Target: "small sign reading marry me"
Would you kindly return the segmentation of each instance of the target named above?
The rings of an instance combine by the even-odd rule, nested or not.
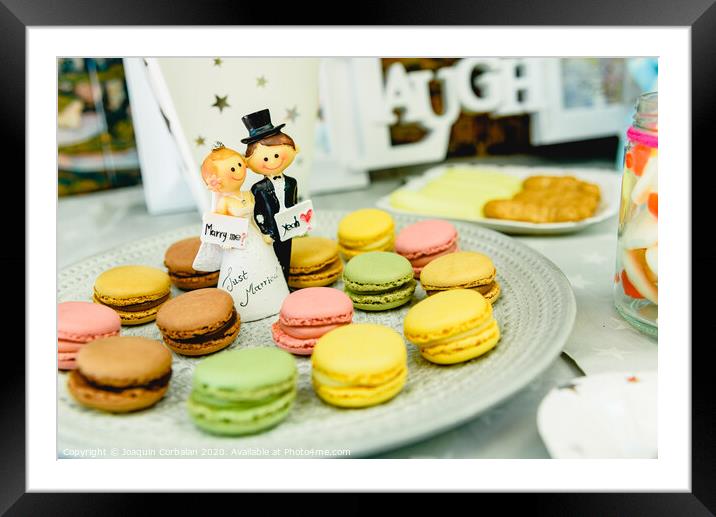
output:
[[[200,238],[202,242],[220,245],[225,248],[244,249],[247,243],[249,222],[247,218],[229,216],[208,212],[203,213],[203,223]]]

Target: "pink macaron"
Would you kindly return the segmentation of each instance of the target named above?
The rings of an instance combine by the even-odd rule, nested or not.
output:
[[[419,277],[423,267],[433,260],[441,256],[458,251],[458,234],[454,225],[444,220],[431,219],[418,222],[404,227],[399,233],[395,242],[395,251],[409,260],[413,267],[415,278]]]
[[[318,339],[328,332],[338,327],[352,322],[353,314],[353,303],[345,293],[337,289],[326,287],[310,287],[295,291],[288,295],[283,302],[279,316],[279,320],[272,325],[273,338],[277,346],[297,355],[310,355]]]
[[[120,316],[112,309],[106,306],[89,302],[63,302],[58,304],[57,321],[58,343],[58,370],[71,370],[76,367],[75,362],[77,354],[85,344],[96,339],[119,335],[121,326]]]

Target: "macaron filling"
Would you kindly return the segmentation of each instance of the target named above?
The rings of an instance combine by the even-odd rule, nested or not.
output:
[[[170,271],[170,277],[175,277],[183,279],[190,278],[195,278],[206,277],[219,274],[219,271],[209,272],[194,272],[192,273],[188,272],[184,272]]]
[[[64,370],[70,370],[76,368],[76,353],[58,353],[58,368]]]
[[[297,374],[294,374],[285,380],[272,385],[259,386],[245,391],[218,386],[214,387],[206,384],[195,384],[192,393],[199,394],[204,400],[213,402],[206,402],[215,405],[219,405],[239,403],[250,401],[256,401],[269,400],[275,396],[285,393],[294,389],[297,379]]]
[[[421,355],[426,359],[437,364],[453,364],[473,359],[480,356],[493,349],[497,344],[500,338],[500,332],[496,321],[492,320],[483,328],[479,332],[454,339],[442,344],[434,346],[420,348]]]
[[[337,374],[329,374],[321,369],[314,366],[312,373],[313,378],[323,386],[328,386],[337,388],[344,387],[358,388],[362,387],[367,388],[372,388],[390,383],[395,379],[404,374],[406,368],[403,364],[390,370],[383,372],[379,375],[361,376],[353,378],[346,377],[342,378]]]
[[[340,245],[346,252],[358,252],[381,251],[393,246],[394,236],[392,232],[379,239],[363,244],[348,244],[342,241]]]
[[[301,339],[316,339],[322,336],[326,333],[340,326],[345,323],[350,323],[352,319],[352,313],[347,319],[341,319],[342,321],[330,324],[304,325],[289,325],[280,319],[278,324],[281,331],[294,338]]]
[[[119,330],[108,332],[89,335],[82,335],[65,332],[58,330],[58,340],[60,344],[67,343],[84,344],[97,339],[119,335]]]
[[[416,284],[415,280],[411,277],[407,282],[396,287],[383,290],[362,291],[358,292],[352,290],[347,287],[345,289],[347,294],[355,304],[366,305],[381,305],[387,302],[391,302],[410,298],[415,290]]]
[[[379,382],[370,383],[360,380],[355,383],[348,381],[340,381],[320,371],[313,370],[312,381],[314,388],[321,398],[332,404],[342,407],[362,407],[382,403],[394,397],[404,387],[407,377],[407,367],[402,367],[387,373]]]
[[[206,401],[199,394],[194,392],[187,401],[187,408],[196,425],[206,431],[217,434],[247,434],[261,431],[274,426],[286,417],[292,406],[296,396],[296,390],[292,389],[277,396],[259,401],[238,402],[226,403],[222,401],[218,404]]]
[[[340,258],[336,258],[321,268],[310,272],[296,272],[291,270],[289,274],[288,283],[289,287],[301,289],[302,288],[320,286],[326,286],[335,283],[340,277],[343,271],[343,264]]]
[[[466,287],[464,288],[474,290],[484,295],[496,288],[496,283],[494,280],[486,284],[473,287]],[[451,289],[452,288],[438,289],[426,287],[426,294],[431,295],[441,292]]]
[[[79,351],[86,343],[82,342],[76,342],[59,339],[58,342],[58,352],[63,353],[75,353]],[[115,333],[111,335],[118,335],[118,333]],[[110,337],[109,335],[105,337]]]
[[[271,404],[277,401],[291,396],[295,391],[294,385],[296,380],[292,383],[286,384],[282,390],[268,393],[263,398],[257,399],[242,399],[234,400],[223,398],[219,398],[198,390],[193,390],[190,396],[195,403],[220,408],[249,409]]]
[[[411,285],[415,283],[413,275],[409,274],[396,280],[388,281],[381,283],[377,282],[373,283],[366,281],[361,282],[353,281],[344,274],[344,278],[345,290],[355,293],[364,293],[368,294],[375,293],[385,293],[392,290],[399,289],[407,284]]]
[[[165,374],[144,384],[130,385],[120,387],[103,384],[97,382],[89,379],[78,370],[74,370],[72,373],[76,382],[80,385],[84,384],[85,385],[100,390],[115,393],[120,393],[128,390],[139,389],[153,391],[165,388],[169,383],[172,373],[171,369]]]
[[[376,250],[384,247],[393,241],[394,236],[391,232],[383,237],[368,243],[354,247],[353,249],[356,249],[362,251]],[[343,247],[351,248],[353,247],[345,246]]]
[[[296,354],[303,355],[308,355],[312,353],[313,349],[319,338],[330,331],[349,323],[352,321],[352,312],[345,317],[325,318],[331,320],[336,321],[336,323],[322,324],[310,325],[289,325],[280,319],[272,325],[272,336],[274,341],[279,347]]]
[[[233,309],[229,319],[217,329],[205,334],[200,334],[186,338],[170,338],[174,342],[184,344],[199,344],[225,337],[228,335],[233,333],[233,328],[237,321],[237,311]]]
[[[285,332],[281,326],[280,322],[277,322],[272,325],[272,336],[275,343],[280,347],[290,352],[302,355],[307,355],[311,353],[318,339],[319,338],[297,338]]]
[[[333,275],[338,268],[342,266],[340,258],[336,257],[331,261],[316,268],[312,268],[310,271],[306,268],[301,269],[295,268],[291,268],[289,272],[290,275],[299,279],[303,277],[309,278],[323,276],[327,274]]]
[[[488,319],[475,328],[444,338],[435,340],[425,343],[421,343],[419,346],[421,350],[458,344],[469,340],[469,342],[474,343],[474,341],[469,338],[474,338],[479,336],[484,333],[491,334],[497,327],[496,321],[492,318],[488,318]],[[466,348],[468,347],[458,347],[458,349]]]
[[[410,261],[413,267],[422,268],[433,260],[439,257],[458,251],[457,241],[454,241],[451,245],[439,251],[433,253],[427,254],[421,254],[417,256],[413,257],[407,257]]]
[[[104,302],[95,294],[95,299],[101,303],[115,310],[126,312],[139,312],[157,307],[169,299],[170,294],[169,292],[157,299],[130,305],[117,305]]]

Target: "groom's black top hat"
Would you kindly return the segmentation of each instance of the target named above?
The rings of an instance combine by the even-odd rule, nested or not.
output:
[[[242,120],[249,132],[249,137],[242,139],[241,142],[245,144],[250,144],[272,135],[279,133],[286,124],[281,124],[277,126],[272,125],[269,109],[264,109],[242,117]]]

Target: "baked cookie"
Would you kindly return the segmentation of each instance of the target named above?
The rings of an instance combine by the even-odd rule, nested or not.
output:
[[[585,182],[571,176],[533,176],[524,180],[521,191],[514,195],[512,199],[490,200],[484,207],[484,216],[492,218],[541,223],[578,221],[590,217],[597,211],[600,200],[600,190],[598,185]]]

